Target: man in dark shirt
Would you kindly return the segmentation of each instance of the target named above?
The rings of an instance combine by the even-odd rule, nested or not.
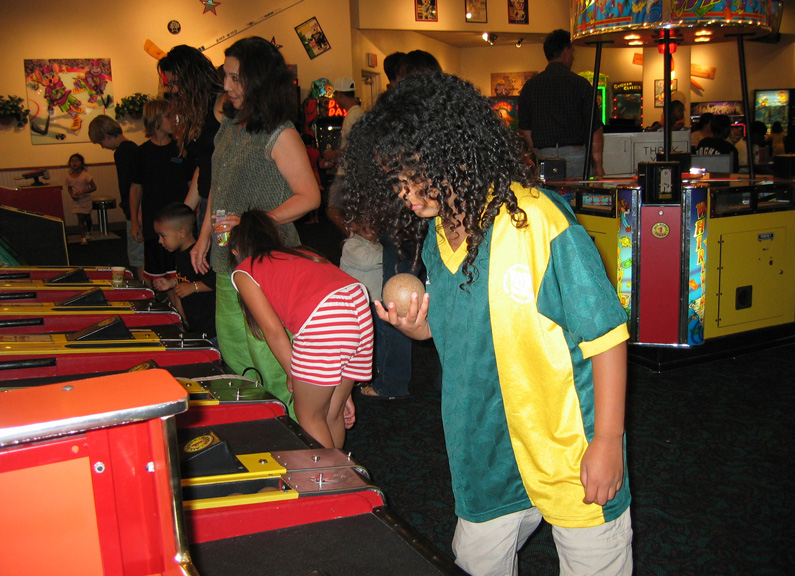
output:
[[[546,69],[526,82],[520,94],[519,103],[519,130],[538,159],[553,158],[562,158],[566,160],[566,177],[581,178],[584,172],[586,150],[593,94],[591,84],[584,78],[570,71],[575,57],[570,35],[566,30],[555,30],[548,35],[544,43],[544,53],[549,63]],[[603,132],[601,121],[596,117],[593,124],[591,173],[597,176],[604,175],[602,162]]]
[[[731,131],[731,119],[726,115],[714,115],[710,121],[710,128],[713,136],[701,139],[696,147],[695,152],[696,156],[721,155],[731,154],[732,158],[732,172],[737,172],[739,168],[739,163],[738,152],[735,146],[730,143],[727,139]]]
[[[129,140],[124,136],[122,128],[118,122],[106,115],[99,115],[90,122],[89,129],[89,137],[92,143],[98,144],[104,149],[113,150],[118,182],[120,198],[120,207],[125,214],[127,233],[127,246],[128,264],[139,280],[143,280],[144,253],[143,245],[131,238],[131,219],[129,199],[133,172],[133,166],[136,156],[137,144]]]

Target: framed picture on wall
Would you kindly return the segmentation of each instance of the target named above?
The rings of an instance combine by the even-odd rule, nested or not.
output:
[[[294,28],[299,37],[310,59],[314,59],[321,54],[331,49],[331,47],[316,18],[313,17]]]
[[[415,8],[415,21],[432,22],[438,22],[437,0],[414,0]]]
[[[66,59],[24,59],[27,106],[30,111],[29,123],[32,144],[67,144],[89,142],[88,125],[96,114],[115,115],[114,86],[110,58],[70,58]]]
[[[527,81],[539,73],[536,71],[527,71],[523,72],[519,72],[491,73],[491,95],[494,97],[518,96]]]
[[[664,79],[658,79],[654,81],[654,108],[660,108],[664,107]],[[671,79],[671,92],[677,91],[678,87],[678,79]]]
[[[528,15],[528,0],[507,0],[508,4],[508,20],[509,24],[529,24]]]
[[[474,23],[487,23],[487,0],[465,0],[465,17],[467,22]]]

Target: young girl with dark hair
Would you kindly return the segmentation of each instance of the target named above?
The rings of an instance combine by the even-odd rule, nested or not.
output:
[[[442,415],[458,521],[452,547],[458,565],[474,576],[518,574],[517,553],[543,519],[551,524],[563,574],[630,575],[632,571],[630,497],[625,468],[624,436],[627,318],[594,244],[559,193],[534,187],[517,137],[506,129],[488,102],[472,85],[454,76],[425,71],[399,80],[353,128],[342,158],[348,213],[355,222],[400,239],[419,241],[427,274],[426,295],[420,300],[415,292],[408,314],[399,318],[393,302],[375,305],[377,316],[416,340],[433,338],[442,364]]]
[[[69,170],[66,179],[67,189],[71,199],[71,211],[76,215],[81,236],[81,244],[86,245],[91,234],[92,226],[91,210],[92,211],[91,195],[97,188],[92,176],[87,171],[84,158],[81,154],[75,153],[70,156],[68,163]]]
[[[245,317],[253,334],[267,343],[287,377],[287,386],[294,396],[294,408],[298,423],[326,448],[343,447],[346,427],[353,424],[354,409],[350,397],[354,381],[369,381],[372,371],[373,329],[367,294],[363,285],[317,254],[305,248],[292,248],[284,245],[277,227],[264,211],[250,211],[243,214],[238,225],[231,231],[229,245],[237,267],[232,275],[232,281],[242,300]],[[286,329],[293,335],[292,343]]]

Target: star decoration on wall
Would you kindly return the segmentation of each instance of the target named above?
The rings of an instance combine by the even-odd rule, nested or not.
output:
[[[270,42],[276,49],[280,49],[284,46],[282,45],[277,43],[275,39],[275,36],[273,36]]]
[[[204,5],[204,9],[203,14],[210,12],[217,16],[216,9],[221,3],[215,0],[199,0]]]

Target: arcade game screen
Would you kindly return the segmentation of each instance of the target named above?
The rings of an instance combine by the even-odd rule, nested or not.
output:
[[[767,126],[769,131],[774,122],[779,121],[784,129],[786,134],[789,121],[791,95],[789,89],[782,89],[780,90],[762,90],[755,91],[754,98],[755,120],[764,122]]]

